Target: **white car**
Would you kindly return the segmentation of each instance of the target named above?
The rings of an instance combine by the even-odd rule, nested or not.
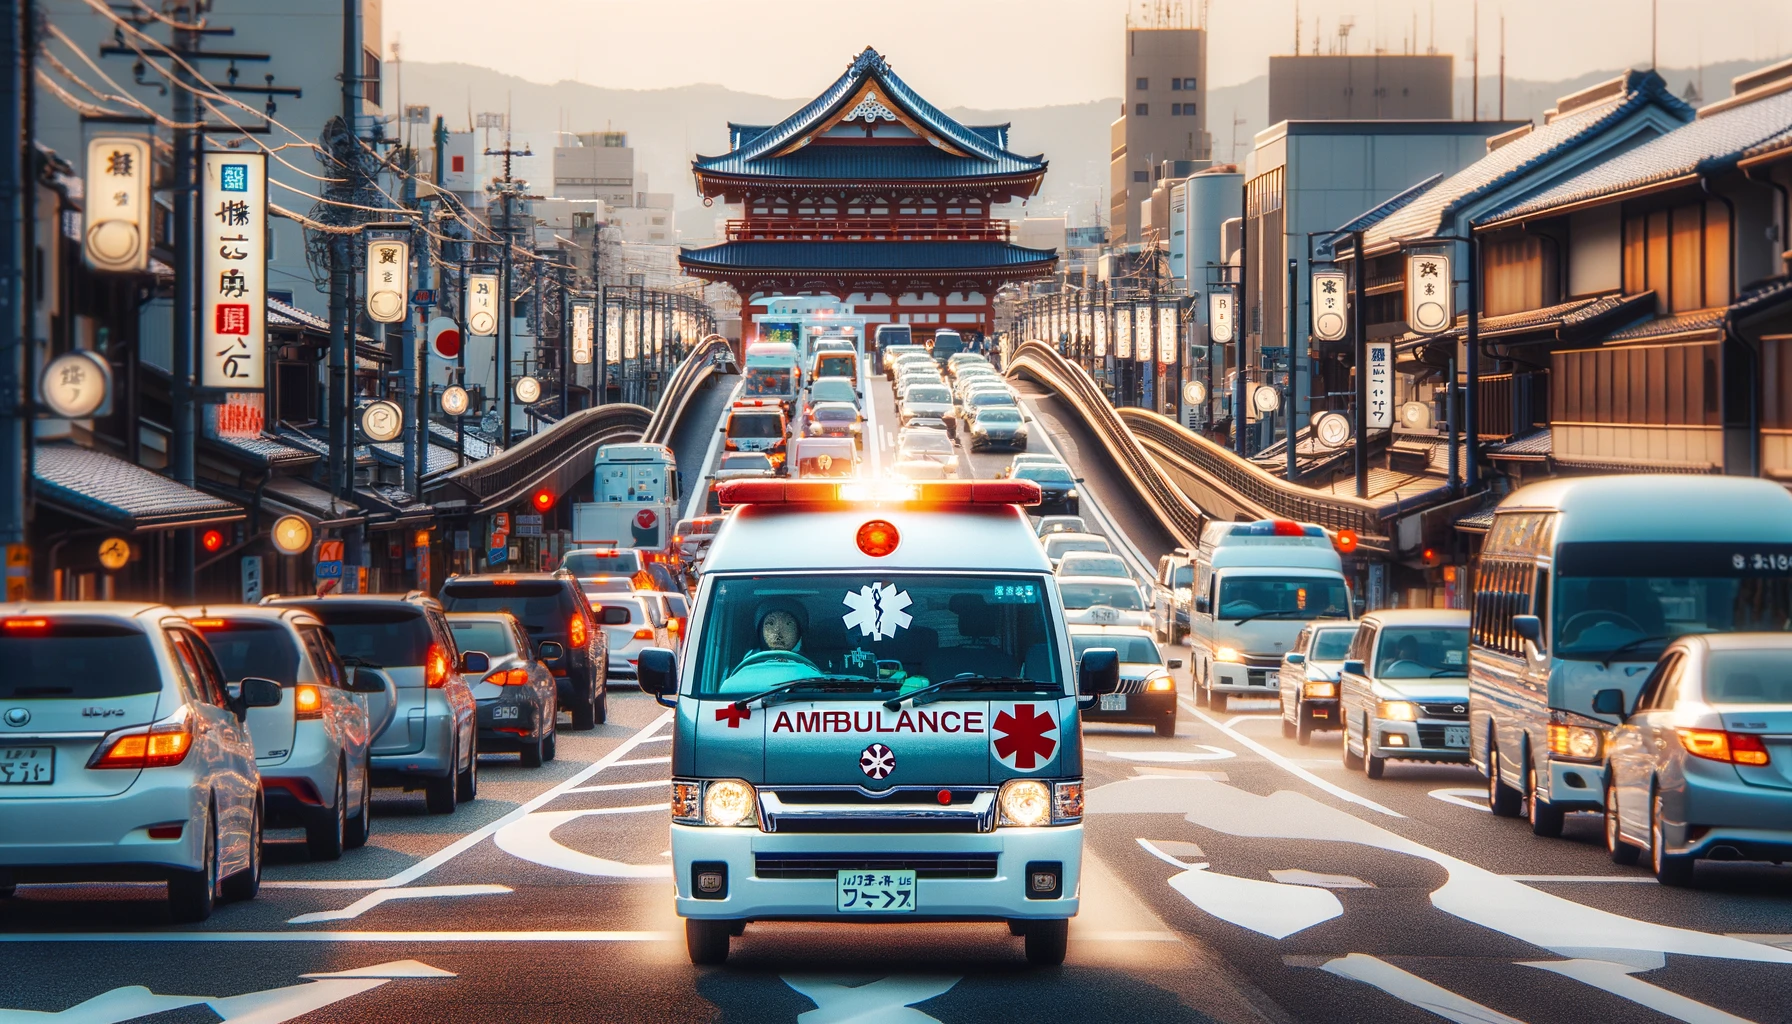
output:
[[[638,659],[641,651],[650,647],[674,649],[675,645],[658,599],[650,600],[640,593],[614,594],[592,595],[594,612],[606,634],[608,642],[608,674],[610,679],[637,679]]]
[[[1149,613],[1138,585],[1130,581],[1103,577],[1078,577],[1058,576],[1058,583],[1067,623],[1144,628],[1149,626]]]
[[[206,638],[229,684],[251,676],[272,679],[281,684],[281,701],[277,706],[250,709],[245,720],[253,739],[261,780],[267,828],[305,828],[308,853],[313,860],[338,860],[345,849],[364,846],[371,827],[371,744],[395,717],[397,696],[395,682],[375,668],[346,669],[326,626],[308,611],[274,606],[216,605],[178,609]]]
[[[947,480],[947,469],[954,464],[922,459],[910,459],[893,462],[889,470],[893,477],[908,480]]]
[[[1304,746],[1310,744],[1313,731],[1339,729],[1338,696],[1342,663],[1357,632],[1355,622],[1344,621],[1335,624],[1317,623],[1302,630],[1291,649],[1285,656],[1279,674],[1280,703],[1283,735]]]
[[[1178,709],[1176,687],[1171,671],[1182,668],[1183,660],[1175,658],[1165,660],[1156,644],[1146,631],[1129,626],[1073,626],[1069,631],[1074,653],[1080,659],[1089,649],[1105,647],[1114,649],[1119,655],[1121,687],[1114,693],[1101,695],[1093,706],[1082,710],[1083,722],[1121,722],[1152,726],[1160,737],[1174,737],[1176,729]]]
[[[958,460],[953,441],[942,432],[930,430],[906,430],[900,435],[896,459],[898,463],[925,461],[939,463],[945,476],[957,476]]]
[[[942,418],[952,409],[952,394],[949,388],[942,383],[928,383],[915,383],[902,392],[899,410],[901,423],[906,424],[916,418]]]
[[[1343,730],[1342,759],[1347,768],[1362,769],[1370,779],[1382,778],[1388,759],[1468,764],[1470,743],[1468,661],[1470,615],[1467,610],[1421,609],[1380,610],[1363,617],[1341,666],[1339,712]]]
[[[1065,554],[1060,558],[1055,570],[1056,575],[1063,577],[1069,576],[1114,578],[1131,581],[1132,577],[1123,560],[1117,555],[1094,551],[1073,551]]]
[[[203,921],[222,900],[252,899],[260,888],[263,822],[255,750],[244,718],[250,709],[277,706],[283,697],[278,682],[250,677],[233,696],[208,645],[193,625],[166,606],[122,601],[0,605],[0,759],[0,898],[9,897],[17,884],[134,879],[167,881],[170,910],[180,922]]]
[[[1088,524],[1081,516],[1067,515],[1041,516],[1036,522],[1036,534],[1042,540],[1054,534],[1065,533],[1088,534]]]
[[[1106,538],[1099,535],[1087,533],[1055,532],[1042,535],[1041,542],[1045,552],[1055,568],[1060,560],[1068,553],[1079,551],[1111,553],[1112,549]]]

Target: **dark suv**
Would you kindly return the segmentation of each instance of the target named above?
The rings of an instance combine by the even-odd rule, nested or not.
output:
[[[543,658],[555,678],[560,707],[570,712],[574,730],[588,730],[607,720],[607,648],[605,636],[574,574],[563,570],[552,573],[483,574],[451,577],[443,585],[438,599],[449,612],[509,612],[523,625],[539,656],[544,643],[552,642],[564,648],[560,658]]]

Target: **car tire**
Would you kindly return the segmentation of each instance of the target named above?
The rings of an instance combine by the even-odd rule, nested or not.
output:
[[[1281,725],[1282,735],[1284,739],[1291,739],[1295,737],[1296,733],[1296,727],[1295,723],[1289,720],[1285,715],[1280,719]]]
[[[475,742],[474,749],[469,755],[467,768],[456,775],[455,796],[458,802],[471,802],[477,798],[478,780],[478,755]]]
[[[373,789],[370,765],[364,763],[362,792],[358,814],[350,819],[345,839],[346,846],[355,850],[366,845],[371,833],[371,790]]]
[[[700,966],[712,966],[724,964],[728,956],[732,932],[731,921],[717,920],[686,918],[687,953],[692,964]]]
[[[1363,740],[1364,755],[1362,759],[1363,769],[1367,778],[1374,780],[1378,780],[1384,777],[1388,759],[1373,755],[1370,742],[1371,732],[1367,718],[1365,716]]]
[[[1298,745],[1307,747],[1311,744],[1314,727],[1311,721],[1302,713],[1297,716],[1295,739]]]
[[[254,900],[258,895],[263,865],[263,833],[261,807],[258,799],[252,818],[250,841],[250,865],[222,880],[220,888],[223,899],[233,902]]]
[[[569,711],[571,718],[571,727],[576,731],[587,731],[595,728],[598,721],[596,712],[597,704],[596,695],[588,690],[583,698],[577,701]]]
[[[1172,738],[1176,735],[1177,727],[1177,719],[1173,712],[1155,724],[1155,730],[1157,737]]]
[[[1500,757],[1497,745],[1490,742],[1488,758],[1488,792],[1487,801],[1490,812],[1497,816],[1510,818],[1518,817],[1523,809],[1523,793],[1519,790],[1507,785],[1503,780],[1500,773]]]
[[[1639,861],[1641,850],[1628,842],[1622,837],[1620,829],[1616,787],[1613,783],[1608,782],[1605,793],[1603,818],[1604,834],[1608,855],[1613,863],[1622,866],[1633,866]]]
[[[175,921],[182,923],[199,923],[209,918],[217,902],[218,882],[217,846],[214,822],[215,816],[208,813],[202,823],[204,834],[201,867],[195,871],[181,871],[173,875],[168,881],[168,899],[171,915]]]
[[[523,767],[538,768],[543,765],[546,739],[546,735],[540,735],[533,742],[520,745],[519,750],[520,763]]]
[[[458,749],[450,761],[450,770],[446,775],[439,777],[432,777],[425,780],[426,810],[432,814],[452,814],[456,806],[456,775],[455,768],[458,764]]]
[[[1525,803],[1527,819],[1534,835],[1546,838],[1560,838],[1565,824],[1565,813],[1551,803],[1542,799],[1538,792],[1535,767],[1527,767],[1527,779]]]
[[[1067,951],[1068,919],[1033,920],[1027,923],[1025,933],[1025,952],[1029,964],[1039,967],[1054,967],[1063,965]]]
[[[1363,758],[1353,753],[1350,748],[1350,729],[1346,723],[1343,732],[1343,741],[1341,745],[1341,757],[1343,765],[1347,770],[1361,770],[1365,764]],[[1367,738],[1364,739],[1366,749]]]
[[[1652,796],[1650,821],[1651,849],[1651,865],[1658,882],[1662,885],[1679,888],[1688,888],[1694,886],[1695,858],[1689,855],[1676,855],[1666,853],[1662,825],[1662,797],[1658,791]]]
[[[599,687],[597,693],[596,705],[594,715],[594,721],[596,725],[607,724],[607,687]]]
[[[346,773],[339,767],[332,806],[313,809],[307,816],[305,827],[308,857],[314,861],[332,861],[340,859],[345,848],[347,828],[347,804]]]
[[[557,721],[555,721],[549,733],[543,740],[543,761],[547,762],[555,759],[557,752]]]

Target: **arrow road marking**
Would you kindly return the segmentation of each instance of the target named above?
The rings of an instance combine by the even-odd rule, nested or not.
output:
[[[309,983],[226,997],[207,996],[159,995],[142,986],[117,987],[58,1013],[0,1008],[0,1024],[45,1024],[52,1021],[86,1024],[115,1024],[166,1011],[203,1005],[228,1024],[279,1024],[386,984],[394,979],[454,978],[458,975],[410,959],[339,972],[302,975]]]
[[[887,978],[855,987],[848,987],[819,977],[803,975],[785,975],[782,980],[793,989],[817,1004],[815,1009],[799,1014],[798,1024],[911,1024],[938,1023],[937,1018],[912,1008],[912,1004],[932,999],[948,991],[960,981],[959,977],[908,976]]]
[[[1358,953],[1332,960],[1321,968],[1325,972],[1371,985],[1404,1002],[1459,1024],[1523,1024],[1516,1019],[1449,991],[1373,956]]]

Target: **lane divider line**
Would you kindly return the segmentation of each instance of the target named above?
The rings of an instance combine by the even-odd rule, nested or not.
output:
[[[604,784],[576,787],[565,792],[569,794],[601,792],[661,787],[668,786],[667,780],[660,779],[635,782]]]
[[[195,931],[67,933],[0,933],[0,943],[263,943],[429,943],[580,942],[669,942],[683,937],[670,932],[650,931],[396,931],[313,930],[229,932]]]
[[[612,763],[609,767],[619,767],[668,764],[671,760],[669,756],[650,757],[621,760]]]
[[[409,889],[387,888],[370,893],[341,910],[306,913],[288,920],[289,924],[319,923],[354,919],[384,903],[395,900],[492,894],[507,894],[513,891],[510,887],[496,884],[472,884],[417,887]]]
[[[1178,703],[1184,710],[1291,774],[1338,798],[1395,818],[1407,817],[1381,804],[1321,778],[1259,742],[1204,713],[1187,698],[1179,698]]]

